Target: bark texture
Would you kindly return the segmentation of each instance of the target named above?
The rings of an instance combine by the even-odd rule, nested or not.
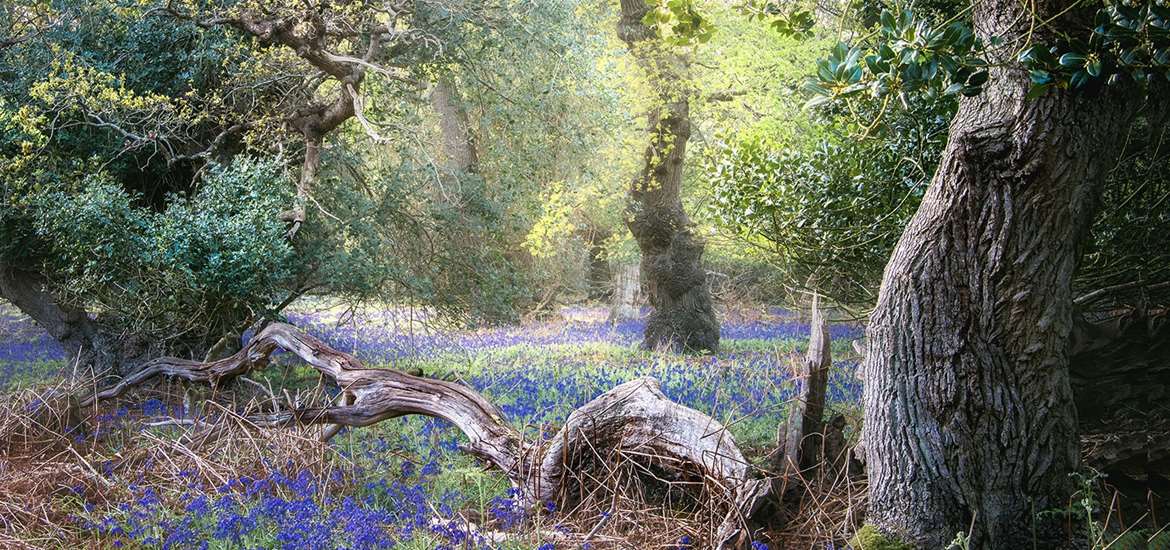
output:
[[[1036,99],[1025,99],[1029,75],[1004,51],[982,95],[964,100],[951,127],[949,142],[922,205],[906,229],[886,269],[878,301],[869,326],[864,371],[864,439],[870,488],[870,523],[921,548],[944,548],[958,532],[973,530],[971,548],[1055,548],[1066,544],[1067,533],[1042,511],[1066,506],[1070,492],[1070,474],[1078,460],[1077,420],[1068,370],[1073,308],[1072,280],[1103,178],[1119,148],[1132,113],[1124,98],[1055,91]],[[1033,15],[1015,0],[976,2],[973,17],[984,42],[994,36],[1023,36]],[[1057,2],[1038,2],[1036,17],[1049,18],[1062,8]]]
[[[642,252],[641,271],[649,302],[653,309],[647,321],[643,345],[650,348],[666,347],[691,350],[718,350],[720,325],[715,315],[702,261],[704,242],[693,233],[692,222],[684,211],[680,196],[686,145],[690,136],[689,99],[686,78],[687,60],[662,44],[655,30],[641,23],[650,6],[642,0],[622,0],[618,33],[651,79],[658,96],[648,115],[650,143],[646,148],[643,171],[631,182],[626,221]]]
[[[430,97],[432,106],[439,115],[441,145],[440,150],[440,165],[446,170],[458,174],[475,173],[478,168],[478,155],[469,117],[467,111],[458,99],[453,85],[447,79],[438,79],[431,92]]]
[[[86,311],[60,301],[50,292],[46,279],[38,272],[17,268],[0,262],[0,298],[7,300],[31,318],[61,345],[67,355],[70,366],[91,370],[96,375],[125,374],[134,370],[142,361],[149,350],[133,341],[124,341],[117,335],[106,332],[98,321],[91,319]]]
[[[445,419],[464,433],[469,441],[461,448],[504,473],[530,510],[556,498],[576,457],[598,447],[617,450],[626,455],[682,471],[705,480],[726,514],[717,532],[716,548],[738,541],[748,518],[771,487],[766,481],[750,479],[750,467],[726,428],[707,415],[668,400],[653,378],[641,378],[619,385],[573,412],[558,433],[546,442],[527,440],[505,420],[503,412],[474,390],[457,383],[417,376],[393,370],[367,368],[351,355],[336,350],[290,325],[273,322],[258,333],[246,347],[231,357],[209,363],[167,357],[155,359],[133,375],[80,403],[84,407],[100,399],[113,397],[146,380],[161,375],[213,383],[266,365],[272,353],[280,348],[299,357],[343,389],[337,406],[298,409],[250,419],[259,424],[276,426],[302,424],[364,426],[413,413]]]

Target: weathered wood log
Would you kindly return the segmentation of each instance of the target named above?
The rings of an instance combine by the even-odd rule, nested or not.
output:
[[[819,306],[819,296],[813,296],[809,346],[797,380],[799,385],[797,398],[792,402],[788,415],[784,440],[780,442],[784,449],[784,469],[803,470],[814,466],[821,461],[823,442],[823,419],[829,369],[831,365],[830,338],[827,322]]]
[[[573,412],[563,428],[549,442],[527,441],[505,419],[502,411],[473,389],[456,383],[413,375],[394,370],[367,368],[351,355],[338,350],[288,324],[272,323],[259,332],[245,347],[231,357],[209,363],[172,358],[158,358],[113,387],[89,398],[84,404],[119,395],[136,384],[159,375],[212,383],[265,366],[277,347],[296,355],[340,386],[344,396],[337,406],[306,408],[253,417],[255,423],[271,426],[319,424],[339,426],[366,426],[394,417],[417,414],[445,419],[465,434],[469,441],[460,448],[504,473],[530,511],[555,498],[567,475],[566,468],[587,448],[603,446],[701,477],[721,498],[718,504],[726,513],[713,544],[719,548],[736,542],[755,508],[771,487],[766,481],[751,479],[751,468],[726,428],[707,415],[671,401],[662,392],[656,379],[644,377],[619,385]]]

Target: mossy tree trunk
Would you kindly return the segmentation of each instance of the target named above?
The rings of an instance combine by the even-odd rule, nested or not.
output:
[[[663,44],[655,29],[641,23],[650,6],[642,0],[622,0],[618,33],[646,72],[657,95],[648,115],[650,142],[645,151],[643,170],[631,183],[626,221],[642,252],[641,274],[649,302],[653,309],[647,321],[643,345],[649,348],[665,347],[689,350],[717,350],[719,343],[719,324],[715,314],[702,263],[704,244],[693,232],[693,224],[682,207],[681,190],[686,145],[690,136],[688,59]]]

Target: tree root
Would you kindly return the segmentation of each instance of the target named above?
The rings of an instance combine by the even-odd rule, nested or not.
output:
[[[537,511],[542,503],[555,500],[565,480],[568,466],[589,448],[613,449],[701,477],[720,502],[714,503],[726,511],[713,545],[719,548],[741,543],[747,521],[771,488],[766,480],[751,479],[751,469],[727,428],[707,415],[667,399],[654,378],[644,377],[619,385],[574,411],[559,432],[547,442],[526,441],[520,432],[507,423],[501,410],[474,390],[461,384],[412,375],[395,370],[368,368],[350,354],[340,352],[289,324],[272,323],[259,332],[243,349],[229,357],[208,363],[165,357],[151,361],[113,387],[89,397],[82,405],[116,396],[150,378],[160,375],[212,383],[264,366],[277,348],[293,353],[341,387],[343,394],[337,406],[306,408],[249,418],[258,424],[272,427],[327,423],[326,437],[340,426],[368,426],[386,419],[413,414],[442,418],[457,427],[470,440],[460,448],[504,473],[528,509]]]

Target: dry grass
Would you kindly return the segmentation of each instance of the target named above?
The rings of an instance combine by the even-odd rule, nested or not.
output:
[[[240,477],[264,478],[278,472],[291,477],[304,470],[320,480],[338,479],[333,473],[350,471],[341,455],[318,439],[320,428],[278,430],[254,426],[244,415],[293,404],[318,403],[325,399],[319,388],[296,395],[279,395],[257,383],[234,384],[234,392],[197,396],[203,410],[180,418],[124,416],[120,424],[112,427],[110,418],[120,407],[152,398],[171,404],[192,402],[191,389],[166,383],[82,410],[70,396],[83,394],[83,385],[63,383],[9,394],[0,407],[0,548],[56,547],[69,540],[84,547],[94,544],[94,534],[71,516],[85,501],[95,505],[91,515],[96,518],[137,497],[124,483],[111,480],[136,479],[137,490],[152,489],[164,504],[173,504],[184,488],[196,483],[210,492]],[[685,538],[696,548],[707,548],[731,506],[718,497],[727,493],[685,465],[663,464],[663,458],[588,446],[578,453],[559,497],[558,529],[550,529],[539,516],[524,536],[534,536],[576,548],[588,541],[593,548],[675,548]],[[821,471],[809,480],[796,475],[777,485],[787,498],[783,511],[766,515],[784,519],[769,525],[749,524],[754,539],[770,542],[774,548],[807,548],[840,541],[859,524],[864,500],[864,482]],[[351,480],[342,479],[319,489],[343,490]]]
[[[81,385],[64,383],[10,393],[0,404],[0,548],[59,547],[69,541],[91,546],[93,531],[85,532],[75,516],[84,501],[95,505],[94,516],[137,498],[129,486],[111,480],[134,479],[137,490],[152,489],[165,504],[193,483],[211,491],[241,477],[263,478],[277,472],[290,476],[306,470],[320,480],[336,480],[345,459],[318,439],[320,428],[275,430],[256,427],[237,411],[259,410],[271,396],[251,396],[239,406],[241,395],[228,396],[229,406],[210,400],[195,418],[153,418],[150,422],[128,413],[116,424],[110,419],[121,406],[151,397],[169,403],[184,403],[184,396],[174,394],[175,385],[144,391],[91,408],[79,409],[71,396],[83,394]]]
[[[771,539],[776,542],[778,548],[824,548],[826,543],[832,543],[840,548],[863,523],[867,501],[867,484],[859,464],[851,461],[847,455],[852,449],[846,449],[831,462],[825,462],[810,471],[794,473],[786,478],[780,478],[776,492],[784,498],[778,527],[771,533]]]

